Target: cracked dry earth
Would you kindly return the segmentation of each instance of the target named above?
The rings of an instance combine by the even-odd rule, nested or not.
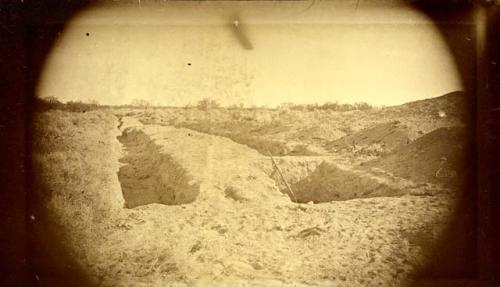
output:
[[[101,240],[95,240],[92,247],[95,251],[80,259],[98,283],[104,286],[401,286],[410,279],[414,271],[425,264],[428,256],[427,251],[439,237],[452,214],[452,196],[443,192],[436,192],[431,196],[418,196],[406,191],[387,196],[375,193],[365,198],[353,198],[349,200],[324,202],[318,204],[292,202],[275,176],[270,159],[247,147],[233,142],[229,139],[168,126],[143,125],[133,118],[122,117],[114,126],[119,126],[114,138],[107,134],[110,146],[118,147],[117,136],[123,146],[118,173],[113,182],[114,187],[119,179],[127,208],[116,208],[106,219],[107,223],[102,229]],[[284,158],[276,158],[285,173],[292,167],[305,166],[296,162],[308,160]],[[320,165],[316,156],[307,167],[313,171]],[[105,114],[110,126],[114,116]],[[80,240],[84,242],[92,237],[83,235]],[[419,186],[410,186],[414,192]],[[409,188],[405,182],[401,187]],[[297,175],[296,183],[302,176]]]

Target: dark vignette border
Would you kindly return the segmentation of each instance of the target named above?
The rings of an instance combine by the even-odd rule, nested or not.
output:
[[[474,206],[465,205],[461,211],[472,216],[465,225],[468,232],[473,232],[465,240],[476,247],[469,250],[459,250],[451,244],[444,245],[446,251],[428,269],[421,272],[423,277],[436,278],[443,273],[454,279],[465,279],[470,286],[500,286],[500,251],[496,247],[500,240],[500,194],[496,189],[500,186],[498,138],[500,110],[500,35],[500,3],[490,0],[472,2],[468,0],[413,0],[408,2],[434,20],[455,58],[461,76],[469,93],[473,94],[470,104],[474,129],[473,153],[476,158],[471,161],[471,169],[476,171],[476,178],[470,182],[470,187],[478,192],[469,194],[463,200],[477,202]],[[0,82],[0,101],[2,109],[0,113],[0,149],[2,153],[0,164],[0,216],[3,227],[0,233],[0,243],[2,247],[0,273],[2,286],[39,286],[33,273],[31,255],[34,238],[30,238],[31,227],[28,220],[28,211],[34,208],[29,193],[32,187],[30,164],[30,127],[34,89],[45,59],[58,35],[64,28],[66,22],[82,9],[91,5],[91,1],[79,0],[17,0],[19,1],[0,1],[0,67],[4,70]],[[463,46],[471,44],[463,41],[463,35],[474,35],[474,25],[457,26],[450,24],[460,20],[471,21],[473,5],[485,7],[487,25],[485,49],[473,59],[462,51],[472,48]],[[59,257],[63,262],[54,275],[61,278],[58,285],[69,283],[87,286],[84,275],[71,268],[71,259]],[[465,268],[448,270],[442,268],[447,256],[463,261]],[[58,254],[64,255],[64,250],[58,250]]]

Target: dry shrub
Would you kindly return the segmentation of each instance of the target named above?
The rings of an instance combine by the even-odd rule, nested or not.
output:
[[[208,98],[204,98],[197,103],[197,108],[203,111],[207,111],[211,109],[215,109],[220,107],[220,104],[216,101],[212,99]]]
[[[32,235],[37,238],[35,250],[47,250],[33,255],[36,260],[51,261],[51,263],[43,263],[41,268],[57,268],[49,264],[70,264],[58,257],[49,260],[47,256],[53,256],[57,252],[63,254],[63,248],[67,250],[66,258],[73,258],[80,266],[79,270],[86,270],[94,267],[82,266],[90,263],[86,258],[93,258],[99,250],[95,249],[96,244],[105,240],[105,232],[109,226],[109,219],[122,208],[123,204],[120,187],[116,177],[118,166],[117,159],[120,155],[120,147],[117,139],[116,120],[113,116],[100,111],[85,113],[75,113],[57,110],[34,114],[31,152],[32,156],[32,187],[30,197],[29,209],[36,222]]]
[[[60,110],[72,112],[86,112],[95,110],[99,109],[103,107],[96,100],[86,101],[88,102],[80,101],[70,101],[66,103],[63,103],[52,97],[45,99],[35,98],[33,104],[34,109],[41,112],[51,110]]]
[[[310,150],[306,144],[298,144],[293,147],[291,151],[286,154],[289,155],[293,155],[310,156],[319,155],[318,153]]]
[[[370,110],[375,108],[369,104],[365,102],[360,102],[351,104],[334,102],[328,102],[321,105],[317,103],[311,104],[296,104],[289,102],[283,103],[278,106],[279,110],[287,111],[288,110],[306,111],[327,110],[334,111],[341,111],[364,110]]]

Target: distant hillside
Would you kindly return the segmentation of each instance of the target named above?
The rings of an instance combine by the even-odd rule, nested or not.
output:
[[[468,107],[472,100],[465,92],[459,91],[454,91],[438,97],[427,99],[410,102],[401,105],[388,107],[384,109],[387,112],[407,113],[407,115],[428,115],[437,118],[441,118],[445,117],[452,118],[456,118],[465,121],[469,118]]]
[[[201,132],[227,137],[238,143],[247,145],[267,155],[268,151],[275,155],[303,155],[336,153],[343,150],[362,156],[379,156],[439,128],[456,127],[463,127],[468,119],[466,94],[462,92],[454,92],[439,97],[412,102],[397,106],[341,111],[333,109],[310,109],[268,109],[222,108],[200,109],[195,107],[146,109],[132,107],[115,109],[116,114],[136,114],[139,120],[146,124],[169,125],[188,128]]]
[[[439,97],[416,101],[396,106],[387,107],[379,110],[370,116],[373,121],[373,125],[381,122],[394,121],[398,121],[403,125],[408,127],[408,135],[411,140],[416,139],[428,133],[440,128],[453,127],[463,127],[468,125],[470,121],[470,104],[472,100],[465,92],[452,92]]]

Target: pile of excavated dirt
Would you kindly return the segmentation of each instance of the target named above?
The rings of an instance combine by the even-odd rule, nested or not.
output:
[[[264,157],[256,151],[245,146],[236,143],[226,138],[197,132],[189,129],[154,125],[143,125],[133,118],[123,118],[120,127],[123,133],[120,139],[127,149],[127,155],[121,160],[128,164],[120,169],[119,176],[123,187],[134,198],[141,198],[143,202],[151,201],[159,203],[174,204],[191,202],[196,199],[207,200],[221,200],[221,198],[231,198],[238,201],[251,200],[267,200],[271,198],[278,200],[289,200],[279,190],[274,181],[255,163]],[[136,199],[131,206],[136,206],[140,199]]]
[[[463,179],[467,170],[467,159],[470,154],[470,144],[467,137],[465,129],[457,127],[452,128],[441,128],[427,134],[419,138],[410,144],[399,148],[392,153],[371,161],[361,164],[366,167],[376,167],[391,173],[396,176],[406,178],[418,182],[445,183],[456,183],[458,179]]]
[[[294,139],[305,142],[310,143],[321,142],[319,143],[325,142],[332,139],[336,139],[341,137],[345,135],[345,133],[338,129],[333,128],[329,123],[324,123],[318,122],[320,123],[315,123],[315,125],[311,127],[307,127],[303,128],[296,132],[290,135],[290,139]]]
[[[402,105],[383,108],[378,112],[373,115],[377,118],[386,118],[399,121],[408,127],[410,140],[414,140],[437,129],[451,127],[466,126],[470,124],[472,106],[471,105],[473,97],[466,93],[457,91],[446,94],[442,96],[438,97],[410,102]]]
[[[406,103],[402,105],[384,108],[384,112],[389,113],[397,113],[406,114],[406,116],[411,116],[416,115],[433,117],[435,119],[441,119],[454,122],[456,126],[459,122],[467,123],[470,118],[470,107],[473,97],[466,93],[461,91],[454,91],[441,96],[429,99],[419,100],[412,102]]]
[[[349,135],[347,135],[337,140],[330,142],[325,146],[328,150],[339,151],[353,151],[357,147],[365,148],[374,145],[378,145],[381,152],[389,152],[397,148],[408,144],[410,141],[408,128],[397,121],[394,121],[386,123],[380,124],[370,127]]]

